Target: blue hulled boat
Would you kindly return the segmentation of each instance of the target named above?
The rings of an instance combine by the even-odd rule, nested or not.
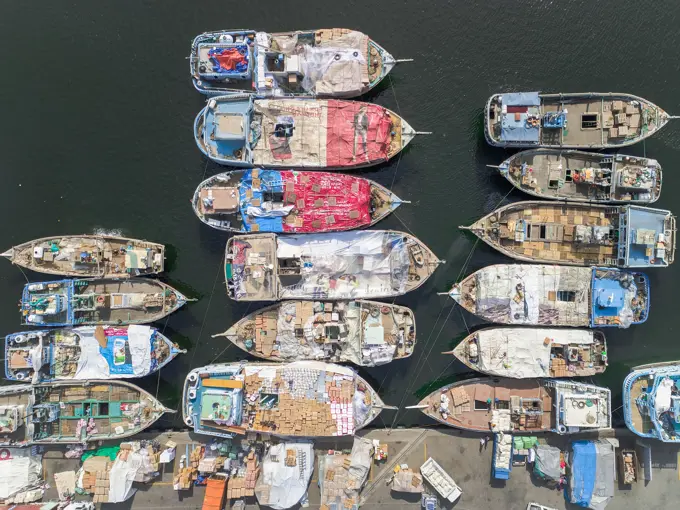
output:
[[[623,382],[623,390],[624,417],[627,427],[638,436],[658,439],[664,442],[675,443],[680,443],[680,361],[652,364],[635,367]]]
[[[5,342],[5,375],[7,379],[19,381],[30,380],[34,383],[68,379],[86,380],[91,379],[110,379],[143,377],[159,370],[179,354],[184,352],[156,329],[145,325],[132,325],[119,327],[83,326],[83,327],[21,332],[7,335]]]
[[[137,278],[128,280],[108,279],[79,279],[44,282],[27,284],[24,288],[21,301],[22,324],[38,326],[102,325],[106,324],[117,325],[149,323],[163,318],[187,303],[187,298],[167,284],[153,279]]]

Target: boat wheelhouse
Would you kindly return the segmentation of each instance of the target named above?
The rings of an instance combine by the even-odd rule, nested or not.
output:
[[[250,95],[228,95],[211,98],[197,116],[194,125],[195,140],[201,152],[216,163],[237,167],[328,169],[348,169],[365,167],[385,162],[401,151],[417,134],[401,117],[382,106],[354,101],[303,99],[255,99]]]
[[[203,33],[193,40],[189,62],[193,84],[198,91],[207,95],[221,95],[229,93],[250,92],[259,97],[269,97],[296,96],[350,98],[366,93],[378,84],[388,74],[398,61],[377,43],[361,32],[339,28],[272,33],[252,30],[225,30]]]
[[[449,294],[460,306],[483,319],[493,323],[515,325],[588,327],[615,327],[624,328],[645,322],[649,314],[649,279],[644,273],[608,268],[592,268],[552,265],[501,264],[488,266],[472,274],[453,286]]]
[[[634,367],[623,383],[623,403],[625,423],[632,432],[641,437],[658,439],[667,443],[680,443],[680,362],[674,362],[658,363]]]
[[[660,164],[651,158],[617,154],[591,153],[574,150],[544,149],[535,149],[520,152],[507,159],[497,167],[502,175],[517,188],[538,198],[579,202],[620,203],[647,204],[655,202],[661,194],[662,172]]]
[[[133,436],[153,424],[166,412],[174,412],[164,407],[156,398],[133,384],[123,381],[89,380],[86,386],[80,381],[64,381],[31,385],[27,384],[0,386],[0,445],[23,446],[38,444],[73,443],[85,443],[106,440],[117,440]]]
[[[408,357],[413,353],[416,341],[415,316],[409,308],[397,305],[370,301],[342,301],[338,302],[306,301],[285,301],[254,312],[242,319],[224,333],[215,336],[223,336],[251,355],[272,361],[318,360],[330,362],[350,362],[360,366],[375,366]]]
[[[146,241],[115,236],[99,235],[76,235],[72,236],[51,237],[33,240],[14,247],[1,254],[14,264],[38,272],[59,275],[78,277],[125,278],[132,276],[150,275],[162,272],[164,268],[165,249],[163,245]]]
[[[469,368],[490,376],[524,379],[550,377],[558,378],[591,376],[604,372],[608,362],[606,340],[601,332],[588,329],[565,329],[499,327],[482,329],[470,334],[462,341],[450,353]]]
[[[626,268],[666,267],[673,262],[676,243],[676,217],[669,211],[630,205],[609,206],[594,204],[564,203],[537,201],[524,201],[506,205],[488,214],[470,226],[461,228],[472,231],[483,241],[507,256],[521,261],[589,266],[608,266]]]
[[[529,380],[505,379],[485,377],[454,382],[428,395],[416,406],[426,415],[445,425],[475,432],[497,432],[531,434],[543,432],[553,432],[563,434],[611,428],[611,393],[609,389],[579,382],[551,379]]]
[[[44,282],[27,284],[24,288],[21,301],[22,324],[37,326],[113,325],[139,324],[152,322],[164,318],[185,304],[188,299],[167,284],[154,279],[137,278],[128,280],[106,279],[78,279]]]
[[[194,194],[192,202],[194,211],[201,221],[216,229],[233,232],[257,232],[300,233],[342,231],[373,225],[391,213],[402,203],[401,199],[381,185],[371,180],[339,173],[249,169],[222,173],[209,178],[200,184]]]
[[[311,437],[352,436],[357,431],[371,423],[386,406],[369,384],[350,368],[333,364],[311,361],[300,361],[288,364],[268,363],[236,363],[212,365],[192,370],[186,378],[183,393],[183,415],[185,423],[197,433],[225,437],[252,432],[268,433],[286,437]]]
[[[155,328],[143,325],[109,327],[93,326],[20,332],[7,335],[5,342],[5,377],[9,380],[39,382],[74,379],[79,380],[99,379],[103,380],[142,377],[158,371],[180,353],[187,352],[180,349]]]
[[[650,136],[666,125],[671,118],[665,111],[647,100],[633,95],[620,93],[571,93],[545,94],[538,92],[499,93],[491,96],[485,107],[485,136],[489,144],[496,146],[524,148],[537,147],[589,149],[616,148],[631,145]]]
[[[406,233],[391,231],[372,230],[333,233],[280,236],[272,234],[250,234],[233,236],[227,241],[225,270],[228,296],[239,301],[276,301],[285,299],[330,300],[344,300],[400,296],[421,286],[434,271],[441,261],[418,239]]]

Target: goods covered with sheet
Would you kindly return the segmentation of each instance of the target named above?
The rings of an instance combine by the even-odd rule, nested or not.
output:
[[[307,492],[314,465],[314,450],[312,442],[301,442],[291,443],[287,442],[274,445],[268,451],[261,464],[261,471],[255,487],[255,494],[259,504],[277,510],[281,510],[293,507],[301,501]]]
[[[349,230],[369,225],[372,221],[370,208],[371,202],[371,186],[369,181],[349,175],[314,172],[277,171],[253,169],[246,172],[241,180],[239,187],[240,212],[244,220],[244,230],[248,231],[305,233],[332,230]]]
[[[254,117],[260,119],[261,135],[253,147],[253,164],[267,166],[313,167],[337,168],[362,166],[387,160],[395,128],[401,131],[401,126],[395,126],[393,118],[387,109],[373,104],[334,100],[322,100],[306,101],[281,99],[281,100],[257,100],[254,105]]]

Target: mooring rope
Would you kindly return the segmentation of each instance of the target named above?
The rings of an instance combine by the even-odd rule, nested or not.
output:
[[[196,345],[193,350],[192,357],[190,362],[190,366],[192,366],[197,351],[200,344],[204,327],[214,294],[217,282],[224,264],[224,258],[222,258],[218,266],[218,268],[213,284],[212,291],[210,295],[208,303],[201,326],[198,337]]]

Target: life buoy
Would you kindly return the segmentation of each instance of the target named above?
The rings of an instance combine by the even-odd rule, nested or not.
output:
[[[559,425],[557,428],[558,433],[562,434],[566,433],[567,429],[566,426],[562,425]]]
[[[16,377],[17,380],[22,381],[25,379],[25,374],[22,372],[17,372],[15,377]]]
[[[9,460],[11,457],[11,453],[9,449],[8,449],[5,448],[0,450],[0,461],[7,460]]]
[[[101,295],[97,297],[97,302],[100,303],[104,303],[105,299],[104,296]]]

